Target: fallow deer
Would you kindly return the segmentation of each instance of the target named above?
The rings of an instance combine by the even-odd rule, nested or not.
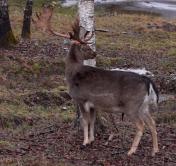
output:
[[[96,112],[101,111],[105,111],[111,113],[122,113],[128,116],[131,120],[136,126],[137,131],[134,140],[130,149],[127,155],[131,155],[136,152],[138,146],[144,131],[144,126],[147,125],[151,131],[153,143],[153,148],[152,153],[153,157],[159,150],[158,146],[157,133],[156,129],[155,122],[151,116],[149,110],[150,105],[153,104],[157,107],[158,99],[158,92],[155,85],[151,79],[145,76],[130,72],[118,71],[113,71],[101,69],[96,67],[92,67],[83,65],[83,62],[85,51],[82,51],[82,46],[86,46],[88,48],[87,44],[88,40],[80,41],[79,34],[79,22],[77,21],[73,27],[73,33],[66,35],[53,32],[50,28],[50,32],[58,36],[65,37],[71,40],[71,46],[68,54],[65,61],[65,72],[66,80],[68,85],[69,93],[73,100],[79,107],[81,113],[84,136],[83,146],[89,144],[94,141],[94,130],[95,116]]]

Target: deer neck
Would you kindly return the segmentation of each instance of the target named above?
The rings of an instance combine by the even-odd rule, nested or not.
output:
[[[66,58],[65,65],[66,69],[65,73],[66,75],[66,79],[68,80],[73,77],[71,76],[74,75],[80,68],[81,66],[82,68],[83,62],[83,57],[81,56],[80,47],[79,45],[73,44],[72,44],[68,54]]]

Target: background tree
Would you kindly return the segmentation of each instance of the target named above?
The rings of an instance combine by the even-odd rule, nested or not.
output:
[[[83,39],[85,35],[85,33],[89,32],[89,34],[87,36],[88,39],[91,35],[92,36],[89,42],[92,44],[89,44],[90,48],[95,52],[96,52],[95,39],[95,34],[94,17],[94,0],[79,0],[78,7],[78,11],[80,22],[80,38]],[[84,64],[92,66],[94,66],[96,65],[96,61],[95,56],[93,57],[88,57],[85,61],[84,59]]]
[[[30,30],[31,20],[32,14],[32,10],[33,0],[27,0],[26,5],[24,12],[24,17],[22,31],[21,37],[25,39],[29,39],[30,37],[31,32]]]
[[[16,40],[12,31],[10,21],[8,10],[8,7],[7,0],[0,0],[0,46],[8,46],[12,44],[16,44],[17,41]]]

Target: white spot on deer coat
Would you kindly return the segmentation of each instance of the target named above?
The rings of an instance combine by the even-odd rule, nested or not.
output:
[[[87,101],[84,105],[85,111],[87,112],[91,111],[89,110],[94,107],[94,104],[89,101]]]

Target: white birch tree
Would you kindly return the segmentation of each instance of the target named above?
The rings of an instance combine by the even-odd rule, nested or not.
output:
[[[85,35],[86,32],[89,32],[88,36],[87,34],[87,39],[92,38],[88,41],[92,44],[89,44],[90,48],[95,52],[96,52],[95,37],[95,31],[94,8],[94,0],[79,0],[78,5],[78,11],[80,22],[80,38],[83,39]],[[97,120],[98,128],[104,130],[106,126],[105,127],[104,123],[102,119],[102,116],[97,113]],[[95,66],[96,66],[96,61],[95,57],[92,59],[88,59],[84,60],[84,65]],[[77,113],[79,113],[78,111]]]
[[[89,44],[90,48],[95,52],[96,51],[95,40],[95,34],[94,17],[94,0],[79,0],[78,5],[78,11],[80,22],[81,31],[80,32],[80,39],[81,37],[82,39],[87,31],[90,33],[87,36],[88,39],[91,35],[92,36],[89,42],[92,44]],[[94,58],[92,59],[84,60],[84,64],[87,65],[92,66],[96,66],[96,59]]]

